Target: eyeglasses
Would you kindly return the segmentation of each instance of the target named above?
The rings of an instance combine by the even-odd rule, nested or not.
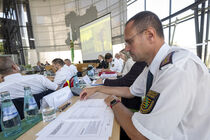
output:
[[[142,30],[139,32],[138,32],[128,39],[125,40],[125,46],[131,45],[135,36],[142,33],[146,30],[148,29],[144,29]]]

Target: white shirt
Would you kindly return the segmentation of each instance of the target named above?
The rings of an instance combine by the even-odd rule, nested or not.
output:
[[[121,65],[123,66],[124,64],[124,60],[121,58],[118,59]]]
[[[131,93],[136,96],[140,96],[144,95],[146,87],[146,82],[148,70],[150,70],[154,77],[152,85],[150,90],[157,92],[160,94],[158,99],[154,107],[151,112],[147,114],[143,114],[140,112],[136,112],[132,117],[132,121],[137,130],[142,134],[149,139],[154,140],[210,140],[210,134],[209,132],[210,128],[210,113],[209,109],[210,103],[210,91],[209,87],[210,83],[210,75],[206,67],[197,56],[186,50],[176,47],[170,47],[166,44],[164,44],[159,51],[153,60],[150,66],[145,68],[145,69],[130,88]],[[168,64],[164,66],[160,69],[160,64],[170,52],[175,51],[174,55],[172,57],[172,64]]]
[[[70,80],[72,76],[73,76],[69,70],[68,66],[64,65],[63,67],[56,72],[54,80],[54,83],[58,84],[59,87],[63,87],[64,83],[68,80]]]
[[[73,75],[77,75],[77,73],[78,71],[76,66],[72,64],[69,66],[68,67],[70,71]],[[67,65],[66,64],[66,66],[67,66]]]
[[[126,75],[130,70],[135,62],[131,59],[133,58],[130,58],[125,62],[124,67],[122,73],[124,75]]]
[[[12,99],[19,98],[23,98],[24,96],[24,86],[28,86],[31,88],[32,94],[37,94],[41,93],[47,89],[56,90],[58,86],[58,85],[52,82],[48,79],[41,75],[22,75],[19,73],[15,73],[17,74],[12,74],[4,77],[4,82],[0,83],[0,92],[7,91],[9,91],[11,98]]]
[[[119,61],[118,59],[113,59],[111,63],[109,64],[110,66],[110,70],[112,71],[119,72],[119,74],[122,70],[122,66]]]

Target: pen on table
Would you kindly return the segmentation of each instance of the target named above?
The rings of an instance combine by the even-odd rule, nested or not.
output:
[[[63,106],[59,109],[60,112],[66,109],[71,103],[72,102],[69,102]]]

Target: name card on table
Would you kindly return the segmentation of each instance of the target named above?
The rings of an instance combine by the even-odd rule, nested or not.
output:
[[[43,100],[50,106],[54,106],[52,107],[58,108],[59,106],[63,104],[73,96],[73,95],[69,87],[67,87],[69,86],[65,87],[54,92],[48,95],[43,97]]]
[[[90,78],[86,75],[82,78],[86,84],[89,85],[91,84],[91,82]]]

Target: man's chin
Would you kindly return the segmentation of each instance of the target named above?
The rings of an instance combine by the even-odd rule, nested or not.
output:
[[[134,55],[131,55],[133,61],[136,61],[136,59]]]

